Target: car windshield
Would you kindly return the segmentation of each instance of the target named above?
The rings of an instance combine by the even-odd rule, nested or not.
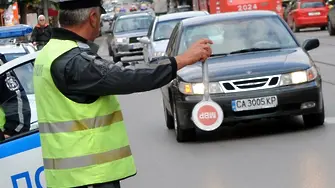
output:
[[[168,40],[169,39],[172,32],[172,31],[177,23],[183,19],[178,19],[176,20],[172,20],[160,22],[158,22],[154,33],[154,41],[164,40]]]
[[[258,18],[256,19],[252,18],[240,20],[236,20],[224,21],[201,25],[198,25],[184,28],[180,42],[178,52],[180,54],[184,52],[192,43],[202,38],[208,38],[212,40],[214,44],[212,46],[213,55],[223,54],[227,54],[241,50],[256,48],[262,49],[285,48],[290,48],[297,47],[298,45],[288,30],[277,17],[268,17],[264,18]]]
[[[153,17],[149,16],[144,16],[143,15],[136,17],[122,18],[118,19],[115,24],[115,26],[114,33],[127,32],[139,30],[144,30],[149,28],[150,24],[153,19]]]
[[[325,7],[325,4],[322,2],[304,2],[303,4],[302,2],[301,9],[310,8],[316,8]]]
[[[21,36],[23,37],[11,38],[4,38],[0,39],[0,45],[6,45],[16,43],[25,43],[29,42],[28,37],[26,36]]]
[[[4,54],[7,61],[10,61],[24,55],[26,55],[26,53],[10,53],[8,54]]]

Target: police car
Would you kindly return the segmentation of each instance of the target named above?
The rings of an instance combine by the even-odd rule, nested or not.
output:
[[[4,42],[0,46],[0,53],[4,54],[8,61],[8,62],[0,66],[0,76],[5,74],[11,71],[15,72],[18,79],[17,81],[12,81],[11,85],[14,87],[17,82],[21,83],[27,94],[31,109],[31,131],[17,136],[12,137],[0,143],[0,164],[1,168],[0,173],[0,177],[1,187],[8,188],[20,188],[24,187],[31,188],[39,188],[46,187],[45,184],[44,172],[37,122],[37,117],[34,92],[33,87],[33,67],[35,59],[38,53],[33,45],[25,43],[18,43],[17,39],[32,32],[32,28],[24,25],[19,25],[17,26],[0,28],[0,42]],[[11,39],[6,41],[5,39]]]

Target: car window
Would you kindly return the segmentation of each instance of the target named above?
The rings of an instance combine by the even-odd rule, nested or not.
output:
[[[156,22],[154,21],[152,21],[148,29],[147,37],[150,39],[152,32],[154,23]]]
[[[26,55],[26,53],[10,53],[8,54],[4,54],[7,61],[11,61],[11,60],[15,59],[24,55]]]
[[[115,25],[114,29],[114,33],[127,32],[129,32],[139,30],[143,30],[148,29],[150,25],[153,18],[152,16],[137,16],[139,17],[121,18],[117,19]]]
[[[256,19],[252,18],[240,20],[226,21],[212,23],[210,24],[200,25],[184,28],[183,31],[179,46],[178,54],[182,53],[194,42],[202,38],[210,38],[214,43],[212,46],[213,54],[229,53],[233,51],[251,48],[288,48],[297,47],[298,45],[293,38],[286,27],[283,24],[278,17],[267,17],[265,18],[258,18]]]
[[[172,20],[160,22],[157,23],[156,26],[154,33],[154,41],[164,40],[168,40],[169,39],[172,32],[172,31],[178,22],[179,22],[183,19],[175,19],[177,20]]]
[[[34,61],[30,61],[23,64],[0,75],[0,91],[1,95],[0,100],[0,118],[5,116],[4,120],[6,121],[6,124],[10,124],[19,125],[18,128],[22,128],[24,132],[28,132],[30,130],[37,129],[37,117],[35,99],[33,85],[33,65]],[[22,125],[20,125],[22,121]]]
[[[177,36],[181,22],[179,22],[174,28],[171,34],[171,40],[169,40],[166,51],[166,55],[171,56],[173,56],[173,54],[171,54],[173,51],[176,44]]]
[[[300,7],[301,9],[310,8],[316,8],[325,7],[325,4],[322,2],[303,2]]]

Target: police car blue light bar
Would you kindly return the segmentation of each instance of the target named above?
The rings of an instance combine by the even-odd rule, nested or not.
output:
[[[33,28],[31,26],[27,25],[19,24],[21,25],[10,26],[6,26],[0,27],[0,39],[7,38],[12,38],[24,36],[32,32],[33,30]]]

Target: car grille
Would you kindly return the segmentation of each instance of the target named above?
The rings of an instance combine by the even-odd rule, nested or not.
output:
[[[140,42],[136,39],[138,38],[142,38],[140,37],[130,37],[129,39],[129,43],[137,43]]]
[[[269,76],[252,78],[236,80],[223,81],[219,83],[222,84],[225,93],[239,92],[256,90],[272,88],[278,86],[278,85],[280,81],[280,75],[276,75],[272,76]]]

